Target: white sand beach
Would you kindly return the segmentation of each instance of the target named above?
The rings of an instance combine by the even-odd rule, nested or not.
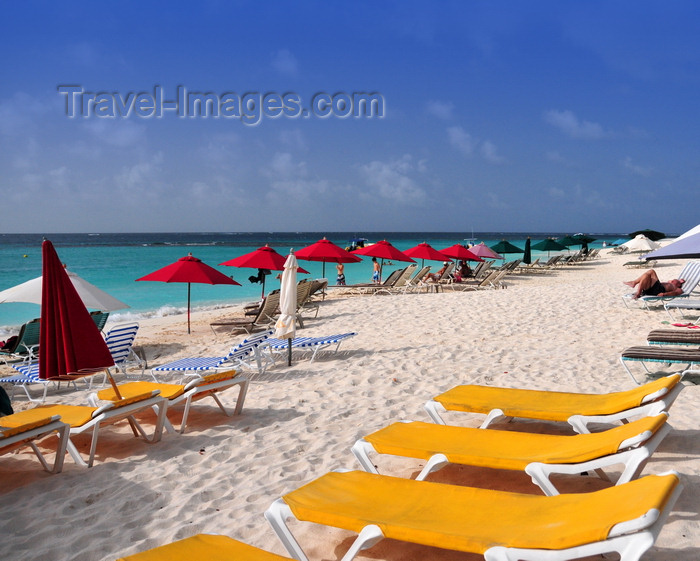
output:
[[[604,254],[600,259],[556,270],[548,274],[508,276],[508,289],[385,296],[332,297],[323,302],[317,319],[308,318],[303,334],[318,335],[354,331],[359,335],[344,342],[339,353],[324,352],[311,364],[307,355],[295,354],[292,367],[280,364],[252,381],[241,416],[225,417],[211,400],[194,405],[185,435],[166,434],[153,445],[131,437],[128,425],[107,428],[101,435],[95,467],[86,470],[67,458],[62,474],[47,475],[29,450],[0,458],[0,519],[3,530],[0,559],[10,561],[107,561],[199,533],[221,533],[278,554],[286,553],[262,514],[276,498],[335,468],[361,469],[349,450],[356,439],[399,419],[430,420],[422,408],[425,401],[457,384],[480,384],[582,392],[610,392],[634,386],[618,360],[623,348],[645,343],[647,333],[669,319],[665,312],[625,308],[621,296],[629,290],[623,284],[641,271],[622,267],[629,257]],[[670,411],[671,431],[647,465],[644,474],[678,470],[685,488],[654,547],[642,558],[649,561],[693,561],[700,558],[700,387],[689,383]],[[153,367],[186,356],[219,356],[244,335],[213,334],[208,323],[215,318],[233,315],[234,309],[193,315],[192,334],[188,337],[184,315],[143,321],[136,341]],[[431,476],[432,480],[540,494],[525,474],[451,466]],[[354,538],[350,532],[295,522],[293,531],[312,560],[339,560]],[[482,557],[385,540],[357,557],[364,560],[470,560]],[[424,462],[379,457],[377,462],[381,473],[409,476]],[[86,404],[86,392],[50,392],[51,402]],[[655,268],[663,281],[674,278],[685,262],[667,260]],[[481,416],[451,413],[450,422],[477,427]],[[566,482],[571,492],[590,488],[590,477]],[[528,429],[567,432],[567,428],[530,422]],[[74,441],[84,452],[90,437],[77,436]],[[27,408],[26,400],[17,393],[16,409]],[[236,390],[222,396],[232,404]]]

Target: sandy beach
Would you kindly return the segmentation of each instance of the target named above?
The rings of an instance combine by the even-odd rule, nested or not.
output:
[[[153,445],[131,437],[128,425],[108,428],[101,434],[95,467],[86,470],[67,458],[62,474],[45,474],[29,450],[0,458],[0,518],[4,531],[0,546],[0,559],[9,561],[60,560],[92,561],[111,560],[199,533],[221,533],[278,554],[286,553],[262,514],[279,496],[335,468],[361,469],[349,449],[358,438],[399,419],[429,420],[422,407],[427,399],[460,383],[585,392],[617,391],[634,386],[618,360],[622,349],[645,343],[646,334],[669,319],[663,310],[626,309],[621,297],[628,289],[623,284],[641,271],[622,267],[630,256],[603,255],[600,259],[536,275],[510,275],[505,290],[352,297],[332,296],[322,303],[318,318],[308,317],[303,334],[316,335],[353,331],[359,334],[343,343],[338,353],[324,352],[311,364],[307,355],[295,354],[293,366],[278,365],[252,380],[242,415],[225,418],[211,400],[194,405],[185,435],[166,435]],[[672,429],[646,467],[644,474],[678,470],[685,488],[654,547],[643,558],[650,561],[690,561],[700,558],[700,411],[697,406],[700,387],[689,383],[669,412]],[[143,321],[136,342],[152,367],[187,356],[218,356],[243,338],[243,334],[212,333],[208,322],[235,314],[236,309],[194,314],[189,337],[184,315]],[[451,466],[431,476],[432,480],[540,494],[525,474]],[[350,532],[298,523],[292,529],[311,560],[339,560],[354,537]],[[482,557],[386,540],[356,557],[365,560],[470,560]],[[418,471],[421,461],[379,457],[377,462],[381,473],[408,476]],[[87,392],[50,392],[50,402],[86,404]],[[674,278],[686,262],[670,260],[655,267],[663,281]],[[478,427],[481,416],[452,413],[450,423]],[[599,483],[583,477],[567,482],[567,491],[587,490]],[[528,422],[526,429],[567,433],[567,428]],[[82,451],[90,444],[88,436],[73,439]],[[17,392],[16,409],[27,408],[26,400]],[[236,390],[223,398],[233,402]],[[13,372],[2,366],[0,375]]]

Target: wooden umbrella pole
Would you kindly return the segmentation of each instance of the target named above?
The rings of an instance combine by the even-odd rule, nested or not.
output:
[[[115,393],[116,398],[119,400],[123,399],[123,398],[117,384],[116,383],[109,370],[110,369],[106,369],[105,372],[110,382],[111,386]],[[138,437],[139,435],[138,431],[132,419],[129,416],[128,420],[131,427],[133,433],[135,437]]]
[[[191,283],[187,283],[188,288],[188,292],[187,295],[188,299],[187,304],[187,308],[188,328],[188,334],[192,333],[191,332],[190,327],[190,299]]]

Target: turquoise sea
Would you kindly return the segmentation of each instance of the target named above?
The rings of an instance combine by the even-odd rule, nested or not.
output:
[[[443,249],[456,243],[484,243],[491,246],[504,238],[523,249],[527,236],[534,243],[548,237],[559,237],[567,234],[556,232],[535,234],[486,232],[466,233],[372,232],[295,232],[262,233],[126,233],[54,234],[44,236],[51,240],[60,258],[70,270],[129,305],[128,309],[112,312],[110,319],[119,321],[181,313],[186,311],[186,286],[182,284],[153,282],[135,282],[136,279],[171,263],[191,252],[194,256],[240,282],[242,286],[191,285],[192,309],[210,308],[247,302],[260,298],[262,285],[252,283],[247,279],[258,270],[219,266],[218,264],[268,244],[284,256],[292,249],[300,249],[325,237],[342,247],[347,247],[352,239],[365,238],[372,242],[386,239],[399,249],[405,250],[425,241],[437,249]],[[41,275],[41,250],[42,234],[0,234],[0,291]],[[0,340],[9,332],[16,332],[19,325],[40,315],[39,305],[21,303],[2,303],[0,307]],[[347,283],[369,282],[371,278],[371,260],[365,257],[362,263],[345,265]],[[595,240],[589,247],[601,247],[603,241],[609,243],[626,235],[613,233],[589,233]],[[308,270],[312,278],[322,277],[322,262],[300,261],[301,266]],[[335,264],[327,262],[325,273],[331,284],[335,283]],[[266,291],[279,286],[274,274],[267,277]],[[384,267],[384,276],[402,264],[395,263]],[[533,251],[533,258],[548,256]],[[516,258],[518,254],[507,254],[508,259]],[[436,270],[441,264],[434,262]]]

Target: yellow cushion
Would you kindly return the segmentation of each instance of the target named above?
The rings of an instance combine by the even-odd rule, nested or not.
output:
[[[676,475],[649,476],[624,484],[585,494],[564,494],[551,497],[465,487],[356,472],[329,473],[284,496],[285,501],[298,519],[332,526],[358,532],[369,523],[378,525],[386,537],[426,545],[480,554],[495,545],[528,548],[559,549],[605,540],[614,524],[643,516],[650,508],[662,509],[678,482]]]
[[[438,453],[444,454],[451,463],[503,469],[524,470],[527,465],[535,461],[550,464],[564,464],[577,463],[605,456],[617,452],[622,442],[647,430],[654,432],[666,422],[666,414],[653,417],[648,417],[598,433],[567,436],[490,430],[417,422],[393,424],[365,437],[374,447],[378,453],[426,459]]]
[[[93,413],[97,408],[85,406],[81,406],[50,404],[40,405],[34,408],[19,412],[7,417],[2,418],[3,422],[6,426],[17,427],[23,424],[35,422],[48,416],[54,416],[59,415],[63,422],[68,424],[72,427],[78,427],[83,425],[90,421]]]
[[[530,418],[555,421],[565,421],[574,414],[589,415],[602,415],[615,413],[639,406],[645,397],[664,388],[670,389],[679,382],[680,376],[672,375],[626,391],[603,394],[588,394],[520,389],[473,385],[459,385],[433,399],[449,410],[463,411],[488,414],[494,408],[502,409],[507,416]]]
[[[149,393],[155,390],[159,390],[161,396],[167,399],[173,399],[182,395],[185,386],[178,384],[172,384],[143,381],[125,383],[118,386],[120,393],[123,398],[131,398],[142,395],[145,393]],[[116,401],[116,395],[112,387],[98,391],[97,395],[100,400],[109,401]]]
[[[291,561],[286,557],[282,557],[245,544],[226,536],[199,534],[167,545],[118,559],[117,561],[191,561],[195,560],[218,561]]]
[[[229,379],[233,379],[237,374],[236,369],[227,371],[206,375],[202,377],[203,381],[203,385],[207,384],[221,381]]]
[[[18,426],[5,428],[3,422],[13,415],[0,418],[0,438],[7,438],[48,424],[58,419],[58,417],[49,416],[25,423]]]

